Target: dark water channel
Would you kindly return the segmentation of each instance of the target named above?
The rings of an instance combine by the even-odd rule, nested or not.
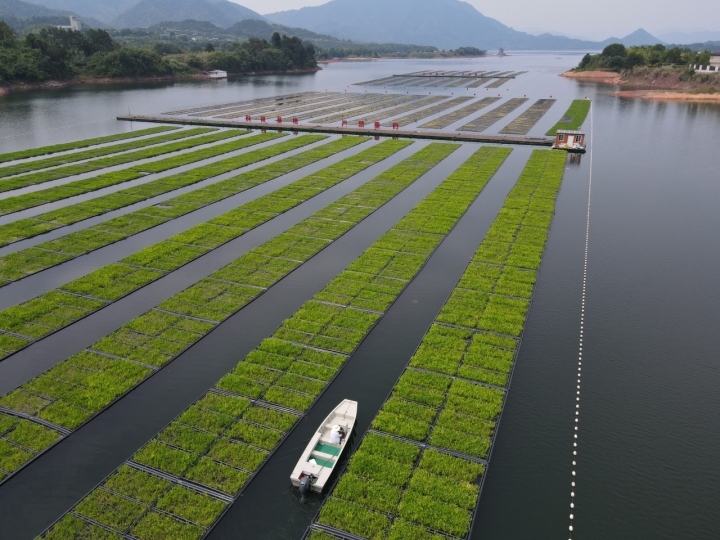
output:
[[[130,107],[139,114],[309,90],[343,91],[349,83],[425,69],[470,70],[529,70],[528,76],[501,89],[504,97],[555,98],[561,99],[529,135],[540,135],[561,116],[571,98],[588,96],[594,99],[593,178],[579,449],[573,540],[720,538],[720,428],[720,374],[716,335],[719,325],[720,269],[720,175],[717,164],[720,106],[621,100],[608,88],[561,79],[556,74],[577,64],[580,58],[562,53],[534,54],[515,53],[511,57],[456,61],[388,61],[331,65],[314,76],[243,79],[220,84],[196,83],[83,88],[9,96],[0,99],[0,148],[4,151],[128,130],[131,126],[110,120]],[[481,500],[472,540],[548,539],[568,538],[573,426],[590,154],[566,174],[516,369]],[[0,538],[30,538],[69,507],[245,354],[397,219],[400,213],[391,205],[258,300],[151,380],[0,489]],[[449,290],[450,276],[469,247],[469,235],[446,243],[366,342],[333,385],[211,535],[215,538],[299,538],[318,505],[297,506],[286,486],[287,475],[307,437],[334,402],[351,393],[365,403],[381,403],[432,317]],[[366,427],[372,416],[361,411],[361,421]],[[478,201],[489,200],[487,190]]]

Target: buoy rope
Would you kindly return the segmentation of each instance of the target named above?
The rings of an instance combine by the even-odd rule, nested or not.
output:
[[[576,469],[578,460],[579,443],[578,443],[582,365],[584,330],[584,319],[586,303],[586,296],[589,238],[591,207],[592,183],[593,161],[594,127],[594,123],[593,110],[591,105],[590,115],[591,125],[590,148],[590,167],[588,193],[586,229],[583,274],[581,308],[578,365],[576,397],[574,425],[573,448],[571,491],[569,537],[572,540],[572,536],[574,529],[575,500],[577,483],[577,473]]]

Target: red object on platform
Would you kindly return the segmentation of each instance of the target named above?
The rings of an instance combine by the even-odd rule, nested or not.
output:
[[[245,117],[245,121],[247,122],[251,122],[252,120],[251,116],[247,115]]]
[[[342,120],[342,124],[341,125],[342,127],[346,127],[348,125],[348,121],[346,120]]]
[[[358,126],[361,128],[364,128],[365,126],[365,122],[362,120],[358,122]]]
[[[299,122],[298,118],[293,117],[292,122],[294,125],[298,125],[299,123]]]
[[[282,124],[283,121],[281,116],[278,116],[277,118],[277,122],[278,124]]]
[[[374,128],[376,129],[380,129],[381,125],[379,121],[375,121],[377,122],[374,122]]]
[[[260,119],[261,122],[264,123],[266,122],[266,118],[265,116],[261,116]]]
[[[399,123],[395,122],[392,124],[392,128],[395,130],[399,130]]]

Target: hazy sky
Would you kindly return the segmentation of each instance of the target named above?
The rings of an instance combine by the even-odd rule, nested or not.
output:
[[[484,14],[514,28],[530,31],[554,31],[600,39],[614,36],[621,37],[641,27],[651,32],[657,32],[668,29],[679,30],[707,30],[720,31],[720,0],[628,0],[585,0],[555,3],[535,0],[466,0]],[[231,0],[263,14],[325,3],[329,0]]]

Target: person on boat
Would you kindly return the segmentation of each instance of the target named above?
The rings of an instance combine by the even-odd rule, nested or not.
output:
[[[335,425],[331,430],[330,437],[330,443],[338,445],[341,445],[343,440],[345,436],[345,432],[343,428],[339,425]]]

